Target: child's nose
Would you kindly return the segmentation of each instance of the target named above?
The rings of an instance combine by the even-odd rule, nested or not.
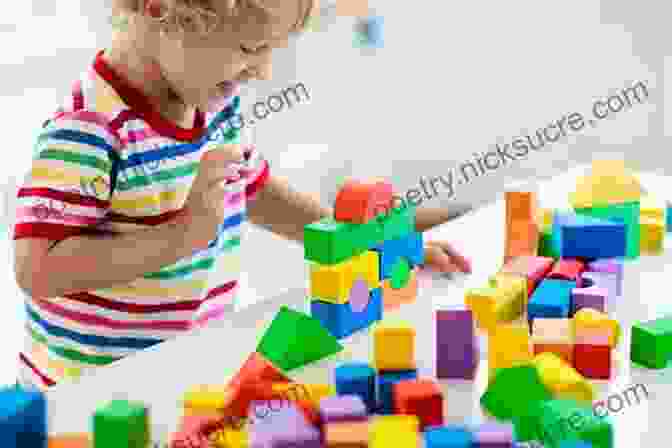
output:
[[[269,80],[271,79],[272,71],[272,65],[269,60],[268,62],[259,65],[255,67],[256,78],[259,80]]]

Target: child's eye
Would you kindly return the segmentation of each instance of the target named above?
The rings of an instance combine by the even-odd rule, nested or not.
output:
[[[241,50],[244,54],[255,54],[259,53],[268,48],[268,44],[263,44],[254,48],[249,48],[242,45],[240,46]]]

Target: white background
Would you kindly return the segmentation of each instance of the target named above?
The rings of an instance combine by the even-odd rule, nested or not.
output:
[[[558,172],[573,164],[608,154],[622,155],[645,169],[672,170],[668,144],[672,129],[665,119],[664,81],[670,72],[666,2],[646,0],[635,3],[620,0],[512,1],[435,2],[375,1],[376,10],[385,17],[385,47],[370,55],[352,47],[353,19],[339,18],[324,30],[305,35],[293,48],[279,51],[273,81],[247,90],[245,105],[301,81],[311,94],[311,100],[272,116],[256,126],[256,141],[278,174],[288,176],[299,189],[321,193],[325,203],[333,198],[336,181],[345,175],[391,177],[400,190],[416,186],[420,176],[440,175],[453,166],[520,134],[532,131],[576,110],[587,114],[593,101],[642,80],[648,83],[649,103],[620,113],[598,127],[509,167],[492,172],[460,190],[457,200],[461,204],[475,204],[492,198],[508,180]],[[74,79],[109,38],[108,1],[60,0],[17,1],[0,17],[1,121],[5,157],[0,167],[0,180],[3,185],[21,177],[29,167],[35,133]],[[303,278],[302,249],[255,229],[250,232],[246,248],[249,282],[263,297],[297,285]],[[10,250],[5,231],[2,252],[7,259],[0,276],[0,329],[3,342],[0,346],[0,384],[13,382],[23,323],[22,298],[13,281]],[[9,221],[6,200],[15,190],[4,185],[2,197],[3,224]],[[439,198],[432,204],[454,206],[454,202]]]

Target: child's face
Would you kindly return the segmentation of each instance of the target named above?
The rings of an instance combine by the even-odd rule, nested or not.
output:
[[[163,74],[184,103],[205,109],[230,92],[231,84],[242,83],[254,79],[271,79],[271,56],[273,49],[287,46],[293,30],[302,23],[310,12],[311,0],[264,0],[264,4],[272,8],[272,17],[267,11],[244,5],[237,16],[227,18],[224,1],[215,2],[216,11],[221,18],[216,29],[203,36],[193,32],[186,32],[180,40],[162,35],[159,58]]]

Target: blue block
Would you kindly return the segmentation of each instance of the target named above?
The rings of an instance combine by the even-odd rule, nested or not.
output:
[[[528,320],[532,321],[535,318],[568,318],[570,313],[571,305],[571,290],[577,287],[575,281],[555,279],[543,279],[530,298],[528,305]]]
[[[338,304],[314,300],[311,301],[311,315],[320,321],[322,325],[330,331],[338,340],[347,337],[360,330],[370,327],[372,323],[382,320],[383,312],[383,308],[382,287],[371,289],[369,302],[366,307],[362,312],[357,312],[353,311],[350,303]]]
[[[454,426],[443,426],[441,427],[432,427],[425,430],[424,434],[425,448],[471,448],[473,441],[473,433],[465,428]]]
[[[666,228],[667,232],[672,232],[672,203],[668,202],[667,204],[666,215]]]
[[[555,251],[561,258],[584,258],[588,259],[609,258],[625,258],[627,245],[627,229],[625,223],[595,218],[585,215],[570,213],[556,213],[554,216],[552,232],[552,243]]]
[[[401,381],[417,379],[417,370],[406,370],[404,371],[390,371],[380,372],[377,377],[378,387],[378,412],[382,414],[389,414],[393,413],[393,385]]]
[[[42,393],[34,391],[27,391],[17,386],[0,389],[0,439],[2,448],[47,448],[47,421],[46,414],[47,410],[46,399]]]
[[[379,253],[380,266],[379,271],[381,280],[390,278],[394,267],[400,257],[406,258],[411,266],[413,267],[424,263],[424,246],[422,233],[416,232],[412,232],[403,237],[395,239],[387,240],[372,249]]]
[[[370,365],[363,363],[347,363],[339,366],[334,370],[336,391],[338,395],[356,395],[360,397],[367,407],[367,412],[374,412],[376,405],[376,396],[375,392],[376,386],[376,371]]]

